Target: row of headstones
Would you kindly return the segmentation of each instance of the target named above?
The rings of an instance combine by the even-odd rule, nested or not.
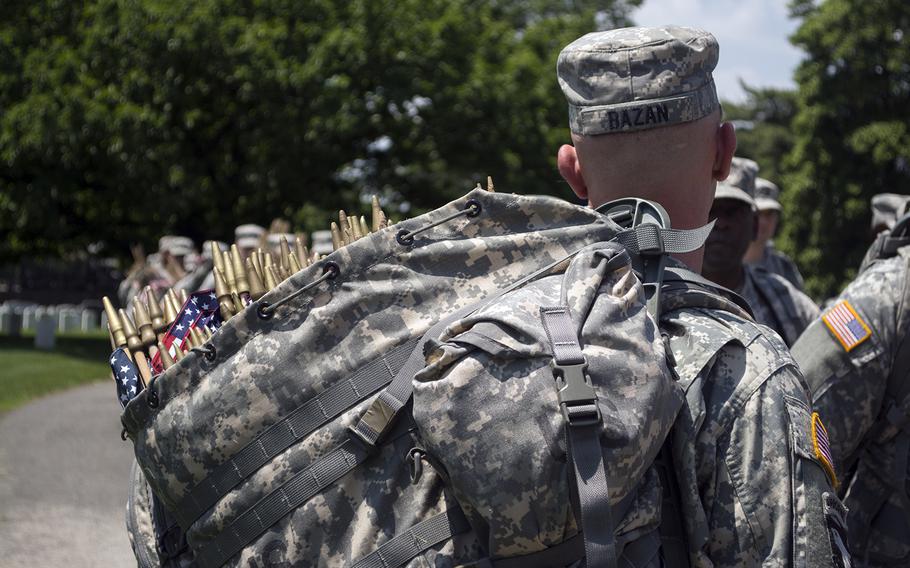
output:
[[[36,344],[47,342],[37,340],[39,335],[44,336],[48,334],[63,333],[78,331],[87,332],[108,327],[106,314],[96,310],[63,305],[59,306],[16,305],[4,304],[0,306],[0,335],[18,336],[23,330],[34,330],[36,334]]]

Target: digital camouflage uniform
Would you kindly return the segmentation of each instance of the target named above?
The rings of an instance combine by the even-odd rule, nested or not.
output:
[[[761,258],[757,262],[751,263],[762,267],[769,272],[783,277],[800,291],[804,292],[804,280],[795,263],[789,256],[775,248],[773,241],[769,239],[764,246]],[[758,177],[755,181],[755,202],[758,211],[778,211],[778,222],[782,207],[779,201],[780,188],[775,184],[767,179]]]
[[[845,505],[849,508],[848,525],[855,559],[870,566],[910,566],[910,509],[908,505],[906,484],[910,476],[907,469],[908,437],[900,428],[906,414],[889,387],[889,376],[897,386],[905,383],[910,368],[898,358],[899,348],[910,325],[908,306],[908,268],[910,264],[910,247],[904,247],[893,257],[875,262],[849,285],[820,318],[814,321],[793,347],[793,353],[805,374],[816,407],[827,427]]]
[[[819,315],[819,308],[813,301],[784,278],[759,266],[745,264],[743,285],[736,291],[747,300],[753,311],[756,321],[770,327],[779,333],[787,345],[792,345],[806,328]]]
[[[667,333],[686,400],[672,433],[672,462],[679,489],[679,505],[685,526],[690,559],[693,566],[834,566],[846,556],[831,526],[842,524],[839,505],[813,446],[811,411],[800,372],[779,337],[752,322],[746,314],[707,307],[674,309],[668,304],[662,316],[662,329]],[[708,33],[687,28],[671,27],[658,29],[634,28],[586,35],[562,50],[558,65],[559,82],[569,103],[570,127],[575,135],[591,136],[677,124],[705,117],[719,109],[711,73],[719,58],[716,40]],[[676,559],[668,554],[665,560],[671,566]]]
[[[762,258],[757,262],[753,264],[761,267],[773,274],[776,274],[786,279],[793,287],[802,292],[804,291],[804,280],[798,268],[795,263],[788,255],[777,249],[772,241],[768,241],[765,245]]]

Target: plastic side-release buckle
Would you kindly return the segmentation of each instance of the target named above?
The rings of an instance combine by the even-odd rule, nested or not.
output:
[[[557,383],[557,396],[568,425],[574,427],[589,426],[601,423],[602,418],[597,401],[597,395],[586,373],[587,363],[564,365],[552,363],[554,377]]]

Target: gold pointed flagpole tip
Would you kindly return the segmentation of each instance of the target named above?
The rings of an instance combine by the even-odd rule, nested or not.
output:
[[[495,192],[495,189],[493,181],[492,176],[487,176],[487,188],[486,188],[488,192]]]
[[[236,244],[232,244],[230,254],[235,279],[237,292],[242,295],[249,292],[249,285],[248,278],[242,258],[238,248]]]
[[[258,273],[253,266],[251,259],[247,257],[246,262],[246,268],[249,276],[250,292],[250,296],[253,301],[257,300],[263,296],[266,291],[263,283]]]
[[[330,226],[333,247],[333,251],[337,251],[344,245],[338,225],[333,221]]]
[[[101,299],[108,319],[108,323],[110,331],[116,345],[120,347],[127,345],[127,339],[123,328],[123,324],[121,321],[117,311],[113,306],[109,298],[106,296]]]
[[[161,362],[165,370],[169,368],[175,364],[175,360],[171,355],[168,349],[165,348],[162,342],[159,341],[157,344]]]

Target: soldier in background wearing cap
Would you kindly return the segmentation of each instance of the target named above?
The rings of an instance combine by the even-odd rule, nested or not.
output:
[[[766,179],[760,177],[755,180],[755,200],[757,211],[757,223],[756,238],[750,245],[745,256],[745,260],[748,264],[759,265],[769,272],[783,277],[799,290],[804,293],[804,280],[795,263],[790,257],[775,248],[773,240],[778,231],[782,209],[779,199],[780,190],[777,185]]]
[[[757,321],[777,331],[789,347],[820,312],[812,300],[782,277],[767,271],[762,266],[745,264],[744,255],[756,233],[757,225],[756,203],[753,197],[758,166],[754,161],[741,158],[734,158],[731,173],[727,180],[718,183],[710,217],[716,219],[714,228],[706,243],[703,274],[707,278],[740,294],[751,306]]]
[[[700,331],[667,336],[687,398],[670,438],[675,487],[667,492],[681,511],[686,553],[667,544],[673,539],[663,538],[659,562],[664,566],[819,566],[850,565],[842,534],[843,508],[831,489],[822,460],[829,459],[813,451],[814,423],[800,373],[777,336],[728,310],[682,310],[683,329]],[[715,183],[727,177],[736,143],[732,125],[723,123],[712,76],[719,55],[715,38],[706,32],[680,27],[624,29],[588,34],[564,48],[558,60],[558,81],[568,101],[572,142],[559,149],[557,166],[576,194],[595,207],[619,197],[638,197],[662,203],[677,228],[691,229],[705,225],[714,199]],[[700,250],[676,258],[698,272],[702,261]],[[656,504],[663,520],[672,516],[674,505]]]
[[[267,231],[261,226],[254,224],[244,224],[236,227],[235,232],[235,242],[243,259],[247,258],[251,252],[264,247],[263,241]]]
[[[134,263],[130,269],[127,276],[120,284],[118,288],[118,297],[122,305],[129,306],[133,298],[137,296],[146,286],[151,286],[155,293],[163,292],[167,288],[171,287],[182,278],[186,276],[185,260],[187,256],[193,253],[193,241],[187,237],[166,235],[159,239],[158,251],[146,257],[142,251],[142,246],[132,248]]]
[[[792,351],[805,375],[816,408],[825,415],[832,448],[836,457],[835,470],[840,477],[840,492],[849,511],[847,518],[855,565],[871,567],[910,566],[910,380],[910,341],[907,336],[910,325],[910,240],[902,230],[899,235],[892,232],[910,197],[896,194],[881,194],[873,198],[872,230],[883,231],[867,253],[857,277],[809,327],[794,345]]]

